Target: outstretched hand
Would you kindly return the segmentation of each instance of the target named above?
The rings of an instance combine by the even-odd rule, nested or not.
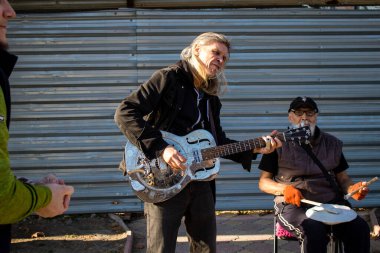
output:
[[[38,183],[41,184],[59,184],[63,185],[65,184],[63,179],[61,179],[57,178],[54,174],[48,174],[48,175],[41,179]]]
[[[69,207],[71,196],[74,192],[74,188],[71,186],[54,183],[50,183],[48,184],[44,184],[51,190],[52,194],[52,198],[49,204],[46,206],[36,211],[36,215],[37,214],[42,217],[47,218],[53,217],[64,213]]]

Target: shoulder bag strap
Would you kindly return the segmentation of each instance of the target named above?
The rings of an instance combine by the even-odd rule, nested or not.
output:
[[[306,144],[304,142],[301,146],[313,160],[319,167],[323,173],[325,177],[338,196],[340,196],[342,193],[339,187],[336,182],[333,178],[329,171],[327,171],[327,170],[321,162],[315,155],[312,151],[311,148],[310,144]]]

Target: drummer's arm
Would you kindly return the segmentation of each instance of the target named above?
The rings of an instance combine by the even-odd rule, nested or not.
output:
[[[343,171],[336,174],[336,176],[338,183],[345,194],[347,193],[349,186],[350,186],[354,184],[353,182],[346,172],[347,171]]]
[[[273,180],[273,174],[269,172],[265,171],[262,171],[260,175],[259,182],[259,189],[264,192],[269,194],[276,195],[283,195],[284,190],[286,186],[285,184],[278,183]]]

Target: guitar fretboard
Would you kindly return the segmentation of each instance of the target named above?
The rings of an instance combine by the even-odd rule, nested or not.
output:
[[[256,148],[262,148],[266,146],[266,142],[260,137],[261,138],[257,138],[238,142],[223,145],[209,148],[202,149],[201,152],[203,160],[207,160],[221,157],[246,151],[248,150],[252,150]],[[284,141],[284,138],[283,133],[279,133],[274,136],[276,137],[282,141]]]

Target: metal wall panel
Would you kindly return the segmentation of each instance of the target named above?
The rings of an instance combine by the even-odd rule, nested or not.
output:
[[[327,0],[312,0],[310,1],[306,0],[302,1],[296,0],[285,0],[281,1],[275,0],[236,0],[232,1],[218,0],[190,0],[192,1],[184,0],[167,0],[163,1],[151,0],[132,0],[134,6],[138,8],[214,8],[218,7],[223,8],[244,8],[255,7],[259,8],[266,7],[277,7],[296,6],[298,7],[306,5],[317,6],[338,6],[369,5],[376,5],[380,4],[380,1],[376,0],[362,0],[364,1],[348,0],[333,1]]]
[[[94,10],[105,9],[114,9],[127,7],[132,8],[170,8],[174,9],[183,8],[248,8],[257,7],[255,8],[273,7],[283,7],[322,6],[338,6],[351,8],[354,6],[367,6],[380,5],[380,0],[363,0],[359,1],[355,0],[342,0],[338,1],[324,0],[306,0],[302,1],[296,0],[285,0],[281,1],[275,0],[236,0],[232,1],[218,0],[210,0],[206,1],[202,0],[165,0],[163,1],[151,0],[78,0],[18,0],[12,2],[12,6],[18,11],[29,12],[54,11]]]
[[[284,130],[287,126],[287,110],[290,100],[296,96],[312,96],[318,101],[321,113],[318,125],[345,141],[344,152],[351,166],[349,172],[355,180],[367,180],[379,174],[380,111],[380,11],[341,11],[302,9],[257,10],[250,9],[153,10],[143,9],[120,9],[122,10],[73,13],[19,15],[10,25],[9,33],[11,50],[19,55],[19,61],[12,77],[13,109],[10,149],[15,174],[36,178],[52,171],[77,188],[69,212],[74,213],[126,211],[142,211],[142,205],[117,169],[125,139],[113,123],[113,113],[119,102],[157,69],[177,61],[181,50],[199,33],[207,31],[222,32],[231,38],[233,47],[226,73],[230,86],[223,96],[222,123],[228,135],[239,140],[258,137],[275,129]],[[253,164],[253,171],[249,173],[230,161],[223,161],[217,184],[217,210],[227,210],[272,208],[272,197],[260,192],[257,186],[258,175],[257,160]],[[354,206],[379,206],[380,184],[375,182],[367,199],[361,202],[353,202]]]
[[[80,10],[89,10],[110,9],[114,9],[123,7],[127,7],[127,0],[106,0],[108,1],[100,0],[19,0],[10,2],[16,11],[34,12],[49,11],[57,11]]]

